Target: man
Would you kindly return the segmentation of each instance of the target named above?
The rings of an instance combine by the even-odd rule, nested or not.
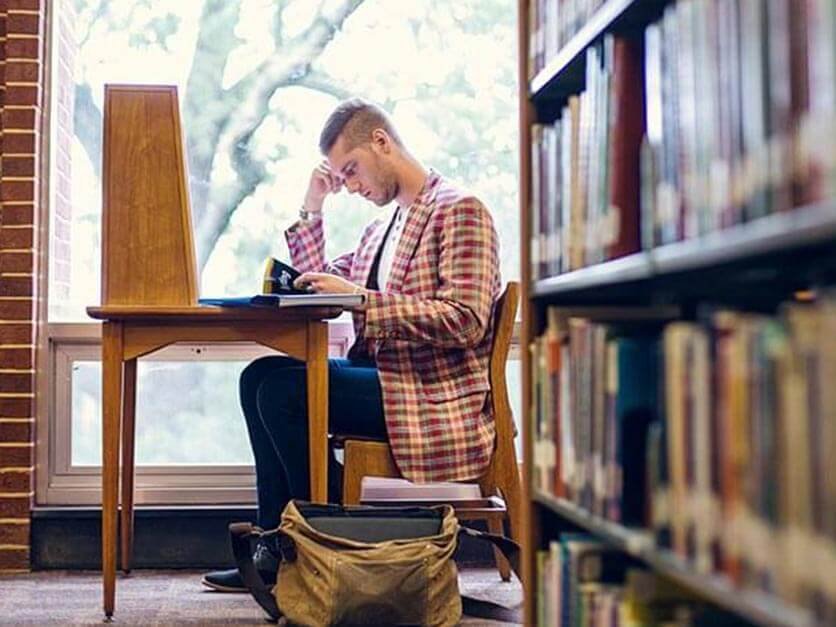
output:
[[[353,311],[356,339],[346,359],[329,360],[329,432],[388,439],[401,474],[413,482],[470,480],[480,475],[488,465],[494,444],[494,427],[488,395],[493,305],[499,293],[498,242],[492,218],[480,201],[452,186],[434,171],[425,169],[407,150],[387,115],[379,107],[358,98],[342,102],[327,120],[320,137],[320,150],[327,159],[313,171],[298,221],[285,232],[293,264],[304,273],[296,281],[319,292],[363,294],[364,302]],[[289,357],[269,357],[252,362],[241,375],[240,396],[255,460],[258,496],[258,525],[266,529],[277,527],[282,509],[291,498],[307,498],[309,494],[305,365]],[[391,219],[374,221],[365,230],[356,249],[329,262],[325,261],[322,211],[325,197],[344,188],[382,206],[397,202]],[[245,590],[235,569],[205,575],[203,583],[219,591]],[[256,548],[255,562],[265,580],[275,581],[276,564],[262,546]]]

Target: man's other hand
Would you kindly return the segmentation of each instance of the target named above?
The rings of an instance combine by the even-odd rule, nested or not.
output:
[[[334,173],[326,161],[323,161],[313,170],[303,204],[303,208],[310,213],[319,213],[322,209],[324,198],[330,193],[338,193],[342,188],[343,184],[341,178]]]
[[[298,276],[294,282],[294,287],[301,289],[308,287],[312,288],[313,292],[319,292],[345,294],[360,294],[365,296],[368,290],[361,286],[335,275],[327,273],[307,272]],[[358,311],[365,309],[365,297],[361,305],[351,309]]]

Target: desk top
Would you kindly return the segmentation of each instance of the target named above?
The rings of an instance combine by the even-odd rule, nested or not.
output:
[[[315,319],[322,320],[336,318],[344,311],[339,307],[297,307],[285,308],[251,307],[252,308],[205,306],[142,306],[112,305],[110,306],[87,307],[87,312],[90,317],[102,320],[158,320],[171,322],[182,321],[214,321],[221,322],[244,321],[293,321]]]

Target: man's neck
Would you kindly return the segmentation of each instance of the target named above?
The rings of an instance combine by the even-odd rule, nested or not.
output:
[[[405,209],[411,206],[422,189],[429,173],[419,162],[410,156],[406,156],[404,162],[400,175],[399,186],[399,192],[396,198],[399,206]]]

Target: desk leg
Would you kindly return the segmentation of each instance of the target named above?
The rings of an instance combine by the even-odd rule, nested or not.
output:
[[[135,419],[137,359],[132,359],[124,362],[124,391],[122,415],[122,461],[121,465],[122,475],[120,535],[122,569],[125,574],[129,573],[131,569],[132,551],[134,524],[134,489],[135,467]]]
[[[103,415],[102,480],[102,556],[104,611],[106,618],[110,619],[113,615],[115,603],[117,517],[120,424],[122,399],[123,324],[118,322],[104,322],[103,326],[102,345],[102,369],[103,373],[102,396]]]
[[[311,501],[317,503],[327,503],[327,470],[328,384],[328,333],[327,322],[319,321],[309,321],[307,325],[307,394],[309,425],[309,453],[311,492]]]

